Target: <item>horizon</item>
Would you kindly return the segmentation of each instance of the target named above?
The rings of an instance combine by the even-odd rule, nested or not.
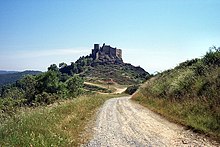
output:
[[[0,17],[1,21],[0,28],[0,70],[15,71],[33,70],[46,71],[51,64],[58,64],[62,62],[69,64],[76,61],[79,57],[89,55],[94,43],[105,43],[110,46],[122,49],[122,58],[125,63],[130,63],[136,66],[140,66],[150,73],[159,72],[173,68],[182,62],[195,58],[200,58],[214,45],[220,47],[219,39],[220,25],[219,11],[220,1],[216,0],[210,0],[206,1],[194,0],[179,1],[175,0],[169,0],[165,2],[163,0],[151,1],[147,1],[141,0],[137,2],[133,0],[127,1],[123,0],[119,1],[114,0],[110,1],[103,1],[99,0],[93,1],[64,1],[54,0],[56,1],[45,0],[35,1],[24,0],[20,1],[0,1]]]
[[[31,71],[37,71],[46,72],[48,67],[52,64],[56,64],[59,68],[59,63],[62,63],[60,62],[58,63],[52,63],[46,67],[47,68],[43,70],[33,69],[27,69],[15,70],[17,69],[13,70],[14,69],[10,70],[0,69],[0,71],[15,72]],[[188,59],[184,61],[182,61],[178,63],[172,67],[170,67],[170,68],[159,71],[155,71],[151,72],[153,71],[150,72],[145,69],[145,71],[150,73],[151,74],[157,73],[158,72],[162,72],[167,70],[172,69],[177,66],[181,63],[186,61],[188,60],[194,59],[196,58],[200,58],[204,56],[205,54],[204,52],[204,54],[198,57],[193,58],[189,59]],[[68,63],[64,62],[68,65],[71,65],[71,62],[74,62],[80,58],[80,57],[90,55],[91,54],[88,54],[80,56],[77,58],[75,58],[77,59]],[[129,63],[135,66],[139,66],[143,68],[144,69],[141,65],[135,65],[131,63]],[[122,50],[122,60],[123,58],[123,48]],[[123,59],[124,63],[128,63],[130,62],[125,62]],[[72,51],[70,50],[69,50],[70,52]],[[112,47],[111,44],[110,46]],[[118,49],[117,46],[116,48]],[[209,50],[208,48],[207,51]],[[108,45],[107,43],[106,45]],[[91,48],[90,50],[92,50]]]

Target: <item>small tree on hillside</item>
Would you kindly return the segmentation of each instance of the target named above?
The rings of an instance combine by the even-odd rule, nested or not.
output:
[[[68,80],[67,80],[66,84],[67,82],[67,89],[69,90],[69,94],[74,97],[78,95],[83,91],[80,90],[82,90],[81,88],[83,87],[83,83],[84,83],[83,79],[78,76],[75,76],[73,77]]]
[[[48,67],[48,71],[59,71],[59,69],[56,64],[52,64],[52,65],[49,66],[51,67]]]
[[[40,93],[45,92],[52,93],[57,93],[59,89],[59,78],[60,80],[58,72],[54,71],[49,71],[47,72],[42,74],[38,76],[37,77],[37,86],[36,86],[39,94]]]
[[[30,75],[28,75],[22,78],[22,79],[17,82],[17,86],[23,90],[25,94],[25,97],[28,101],[29,102],[33,100],[35,96],[36,92],[36,86],[37,82],[34,76]]]
[[[67,64],[63,62],[59,64],[59,68],[63,68],[67,66]]]

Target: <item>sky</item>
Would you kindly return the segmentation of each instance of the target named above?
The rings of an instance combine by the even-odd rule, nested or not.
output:
[[[53,63],[57,64],[64,62],[68,64],[75,61],[81,56],[90,54],[94,43],[104,44],[103,43],[122,49],[123,58],[124,62],[143,67],[147,71],[151,73],[158,71],[160,72],[174,67],[181,62],[194,58],[200,58],[208,51],[211,46],[220,46],[220,0],[18,0],[0,0],[0,70],[37,70],[46,71],[48,66]]]

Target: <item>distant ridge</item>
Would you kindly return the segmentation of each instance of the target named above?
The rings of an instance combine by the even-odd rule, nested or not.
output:
[[[4,86],[2,85],[12,84],[14,83],[21,78],[26,75],[36,75],[40,73],[41,73],[41,71],[37,71],[27,70],[22,72],[14,71],[5,71],[1,70],[0,73],[1,73],[0,76],[0,87]]]
[[[0,75],[3,74],[9,74],[14,73],[18,73],[18,71],[12,71],[0,70]]]

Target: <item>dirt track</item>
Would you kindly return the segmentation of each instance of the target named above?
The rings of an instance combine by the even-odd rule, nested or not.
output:
[[[188,130],[186,130],[180,126],[170,122],[151,111],[129,100],[129,97],[124,97],[120,98],[114,98],[107,101],[100,110],[97,117],[96,125],[93,130],[94,132],[93,139],[85,146],[124,146],[185,146],[215,146],[213,144],[203,137]]]

